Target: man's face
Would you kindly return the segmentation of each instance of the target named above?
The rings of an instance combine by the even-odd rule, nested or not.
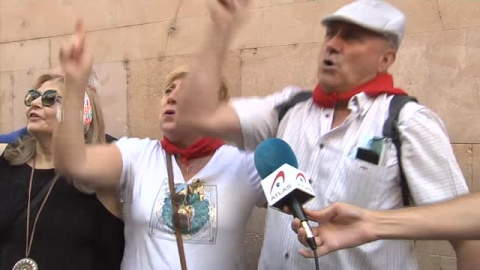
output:
[[[386,72],[388,68],[394,61],[396,51],[391,43],[382,35],[360,27],[356,25],[344,22],[331,22],[326,27],[326,35],[319,55],[318,72],[318,82],[327,93],[332,91],[343,92],[350,90],[369,81],[382,72]]]

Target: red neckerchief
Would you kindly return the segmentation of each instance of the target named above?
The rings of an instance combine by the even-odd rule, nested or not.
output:
[[[369,96],[374,97],[384,93],[388,94],[403,95],[407,95],[405,91],[398,88],[394,88],[393,77],[387,73],[379,74],[379,75],[370,81],[360,86],[346,92],[342,93],[333,92],[331,93],[325,93],[322,88],[318,83],[315,88],[313,94],[313,100],[318,106],[322,107],[331,108],[335,106],[337,102],[347,102],[355,95],[359,93],[363,92]]]
[[[164,150],[169,153],[173,155],[177,155],[181,157],[182,162],[187,166],[190,160],[196,158],[204,157],[209,155],[213,153],[225,143],[219,139],[215,139],[207,137],[200,139],[188,147],[184,149],[179,148],[173,143],[165,137],[162,138],[161,144]]]

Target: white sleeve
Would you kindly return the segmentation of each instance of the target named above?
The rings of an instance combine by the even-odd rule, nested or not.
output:
[[[267,203],[267,201],[261,185],[261,180],[262,180],[257,171],[254,162],[254,153],[246,153],[244,156],[244,160],[247,180],[252,189],[255,193],[255,205],[258,207],[265,207]]]
[[[276,137],[279,123],[278,118],[278,113],[275,107],[287,101],[303,89],[299,87],[290,86],[285,88],[280,92],[264,97],[253,97],[232,99],[232,104],[240,120],[244,143],[244,150],[253,151],[259,143],[268,138],[272,137]]]
[[[402,163],[410,191],[415,204],[427,204],[434,203],[446,200],[468,193],[468,188],[460,168],[457,162],[444,125],[440,118],[432,111],[418,104],[410,103],[404,106],[421,106],[406,118],[400,114],[399,128],[401,141],[401,147]]]
[[[119,148],[122,158],[122,171],[120,181],[120,189],[121,199],[125,200],[131,192],[134,185],[133,181],[135,174],[136,163],[146,144],[149,140],[145,139],[129,138],[124,137],[115,142],[116,146]]]

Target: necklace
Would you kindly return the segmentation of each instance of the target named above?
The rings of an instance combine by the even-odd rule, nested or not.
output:
[[[25,257],[17,262],[14,266],[12,270],[38,270],[38,264],[32,259],[28,257],[30,253],[36,226],[38,219],[43,208],[54,186],[58,179],[58,175],[55,176],[51,185],[39,209],[35,218],[33,226],[31,235],[29,234],[30,224],[30,214],[31,192],[33,179],[35,168],[35,158],[33,162],[32,170],[29,182],[28,197],[27,206],[26,229],[26,240],[25,253]]]
[[[186,167],[187,174],[188,173],[192,172],[190,171],[196,166],[193,164]]]
[[[186,163],[180,161],[179,164],[184,167],[187,173],[189,173],[194,169],[196,164],[195,163],[197,162],[193,162],[193,165],[192,162],[188,162],[188,164],[184,164]]]

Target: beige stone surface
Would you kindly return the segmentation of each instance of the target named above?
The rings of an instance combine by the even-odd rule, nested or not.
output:
[[[127,0],[118,0],[117,3],[117,26],[124,26],[148,23],[155,22],[166,21],[174,18],[175,12],[179,5],[181,1],[179,0],[160,1],[156,0],[139,0],[135,1]]]
[[[105,122],[105,132],[118,138],[127,135],[127,79],[125,65],[123,62],[111,62],[109,63],[104,63],[95,65],[95,69],[100,79],[100,88],[98,92],[101,104]]]
[[[178,18],[187,18],[191,17],[204,16],[208,14],[207,5],[206,7],[205,2],[196,0],[182,0],[182,4],[178,12]]]
[[[0,7],[5,7],[17,5],[26,4],[31,4],[37,1],[35,0],[1,0],[0,3]]]
[[[246,260],[246,269],[249,270],[255,270],[257,269],[258,261],[259,256],[260,256],[263,239],[263,234],[249,233],[248,232],[245,240],[246,252],[245,256]]]
[[[260,234],[264,234],[265,217],[267,209],[265,208],[261,208],[255,207],[249,220],[247,226],[247,231],[253,233]]]
[[[454,144],[453,147],[454,152],[456,157],[456,159],[463,173],[463,175],[469,188],[471,189],[473,184],[473,146],[470,144]]]
[[[49,39],[39,39],[37,40],[31,40],[7,43],[0,43],[0,72],[22,70],[40,68],[50,68],[49,57]]]
[[[480,145],[476,144],[477,145],[473,145],[473,152],[472,163],[473,171],[472,188],[471,192],[479,192],[480,190]]]
[[[159,116],[161,96],[163,96],[164,82],[166,75],[177,67],[182,65],[189,64],[192,58],[192,55],[179,55],[181,56],[165,57],[147,60],[133,61],[128,63],[128,100],[129,104],[128,109],[128,117],[129,135],[135,137],[141,137],[160,138]],[[239,96],[240,68],[240,58],[238,52],[231,52],[228,58],[224,71],[226,80],[229,87],[231,96]]]
[[[158,121],[159,104],[162,93],[164,76],[172,69],[191,60],[205,31],[209,19],[204,0],[41,0],[0,0],[0,133],[25,125],[23,98],[37,76],[58,63],[58,51],[62,40],[69,38],[76,17],[84,17],[87,30],[87,39],[93,50],[96,68],[102,79],[101,100],[107,120],[107,131],[116,136],[160,137]],[[434,111],[443,119],[463,174],[473,191],[480,191],[480,75],[480,1],[466,0],[390,0],[407,14],[406,37],[392,70],[397,85],[405,89]],[[267,95],[290,84],[298,84],[309,90],[315,85],[317,60],[324,33],[320,19],[351,0],[253,0],[247,20],[235,39],[224,71],[233,96]],[[437,269],[456,269],[454,254],[448,242],[417,242],[416,248],[422,270]],[[249,233],[246,241],[248,269],[255,269],[261,245],[264,220],[264,210],[255,210],[248,226]]]
[[[453,143],[463,143],[467,142],[478,143],[480,137],[478,136],[480,111],[479,103],[480,99],[478,94],[479,86],[476,73],[472,69],[473,63],[472,59],[478,58],[478,51],[472,41],[477,39],[478,33],[473,34],[471,29],[459,29],[439,32],[433,32],[407,35],[405,42],[398,55],[392,71],[395,76],[397,85],[406,89],[409,93],[418,97],[420,102],[426,105],[436,112],[443,120]]]
[[[440,256],[440,269],[450,270],[454,270],[457,269],[457,262],[456,258],[452,257],[448,257]]]
[[[406,33],[420,33],[425,32],[438,31],[443,30],[442,14],[439,9],[438,4],[436,0],[424,0],[420,1],[416,0],[394,0],[389,2],[396,6],[406,14],[407,20],[406,29]]]
[[[173,23],[175,19],[180,19],[194,17],[205,16],[207,13],[207,9],[204,1],[192,0],[171,0],[167,1],[149,0],[141,0],[137,1],[125,0],[118,0],[117,5],[118,5],[117,12],[117,26],[124,26],[148,23],[168,21]]]
[[[454,250],[448,241],[415,241],[415,252],[419,253],[428,254],[432,254],[446,256],[453,257],[455,256],[455,252]]]
[[[251,9],[264,8],[279,5],[288,5],[293,3],[306,2],[313,1],[311,0],[255,0],[257,1],[252,1],[252,3],[250,7]]]
[[[315,1],[310,1],[287,5],[273,6],[267,9],[252,9],[245,24],[240,30],[238,35],[235,39],[232,47],[237,49],[266,47],[302,43],[318,42],[322,40],[323,34],[322,26],[319,22],[319,15],[321,6],[321,2]]]
[[[472,0],[438,0],[438,3],[442,20],[446,29],[462,28],[467,27],[480,26],[480,18],[478,15],[480,12],[480,6],[478,1]]]
[[[129,136],[143,138],[147,137],[154,138],[160,138],[159,115],[160,98],[162,97],[163,83],[164,78],[167,73],[165,71],[161,72],[160,69],[162,62],[160,58],[155,59],[132,61],[128,63],[127,75],[128,95],[128,126]]]
[[[207,23],[209,19],[203,16],[201,17],[194,17],[182,19],[177,20],[176,23],[170,25],[169,32],[166,44],[166,55],[170,56],[175,55],[179,55],[190,54],[194,53],[198,51],[200,42],[205,34],[206,30]]]
[[[13,130],[13,76],[11,72],[0,73],[0,133],[7,133]]]
[[[436,255],[426,254],[416,254],[420,270],[441,270],[440,265],[440,257]]]
[[[134,60],[157,57],[163,55],[166,42],[168,23],[157,23],[134,26],[91,32],[87,33],[86,38],[94,56],[95,63],[122,61],[125,60]],[[58,53],[61,45],[71,37],[68,36],[51,38],[51,46],[50,51],[52,66],[58,65]]]
[[[97,30],[115,27],[116,23],[117,5],[117,0],[104,0],[100,1],[94,0],[44,0],[40,1],[19,1],[19,3],[2,6],[0,10],[0,31],[2,34],[0,38],[1,42],[13,41],[62,35],[69,33],[73,31],[75,21],[79,18],[83,19],[86,25],[87,30]]]
[[[313,89],[316,83],[316,71],[318,55],[320,48],[320,44],[315,43],[313,44],[307,44],[283,46],[246,50],[242,51],[242,74],[241,87],[243,96],[263,96],[278,91],[289,85],[299,85],[307,89]]]

